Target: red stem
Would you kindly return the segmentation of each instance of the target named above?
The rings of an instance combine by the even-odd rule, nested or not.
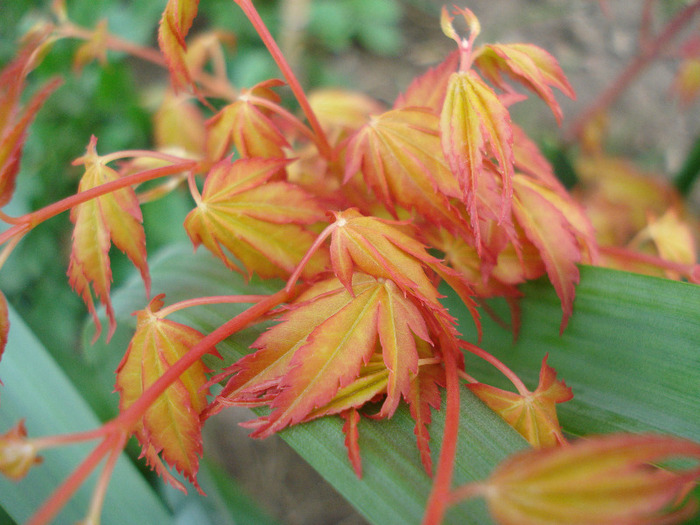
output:
[[[333,151],[319,122],[309,103],[304,91],[294,73],[284,57],[281,51],[250,0],[233,0],[244,12],[247,17],[252,24],[285,78],[308,120],[317,138],[316,143],[319,149],[320,154],[327,160],[332,160],[333,156]]]
[[[191,169],[197,165],[196,161],[187,161],[179,164],[157,168],[126,176],[65,198],[41,209],[23,216],[21,223],[17,224],[0,234],[0,246],[16,235],[26,232],[42,222],[89,200],[126,187]]]
[[[461,341],[461,347],[486,361],[497,369],[511,381],[521,396],[526,396],[531,393],[517,375],[493,355],[474,345],[465,341]]]
[[[453,340],[449,342],[445,349],[444,356],[446,380],[446,397],[445,424],[441,450],[435,478],[427,505],[426,512],[423,518],[423,525],[439,525],[442,521],[450,499],[450,492],[455,460],[459,428],[460,403],[458,370],[456,359],[456,354],[459,350]]]
[[[566,141],[574,141],[579,137],[590,120],[610,106],[626,89],[651,61],[653,61],[668,43],[683,27],[689,23],[700,8],[700,0],[696,0],[676,14],[667,24],[664,30],[654,39],[648,42],[648,45],[643,45],[638,55],[622,72],[617,78],[598,98],[595,102],[591,105],[576,119],[566,135]]]
[[[232,303],[256,303],[270,296],[268,295],[229,295],[225,296],[216,296],[198,297],[181,301],[161,309],[157,313],[158,317],[163,318],[179,310],[195,306]]]
[[[53,493],[29,520],[26,525],[42,525],[50,522],[101,461],[105,454],[114,449],[115,444],[119,443],[121,436],[118,434],[113,434],[106,437]]]

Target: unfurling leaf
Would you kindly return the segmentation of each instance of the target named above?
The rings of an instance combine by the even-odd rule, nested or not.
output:
[[[165,58],[170,73],[172,86],[176,91],[194,85],[186,62],[185,56],[187,47],[185,41],[188,32],[197,13],[199,0],[168,0],[159,24],[158,37],[158,44]]]
[[[74,290],[81,296],[93,316],[97,329],[95,337],[99,336],[101,326],[97,317],[90,287],[105,306],[110,325],[108,337],[113,333],[116,323],[110,298],[111,272],[109,250],[112,243],[124,252],[141,273],[148,295],[150,287],[150,278],[146,259],[145,234],[141,224],[142,216],[138,201],[133,188],[125,187],[95,198],[78,205],[71,210],[70,219],[75,224],[72,239],[72,249],[68,271],[69,281]],[[86,154],[75,162],[85,164],[85,172],[81,180],[78,191],[80,193],[120,178],[118,173],[104,164],[96,152],[96,138],[92,137]]]
[[[666,524],[683,522],[697,511],[697,503],[686,495],[700,474],[697,462],[700,458],[700,445],[683,439],[656,435],[613,434],[580,440],[568,446],[526,451],[510,457],[500,464],[487,480],[476,487],[476,491],[485,497],[492,516],[502,525],[532,525],[544,523],[566,523],[571,525]],[[678,472],[655,467],[651,465],[675,457],[689,457],[697,463],[694,467]]]
[[[205,386],[207,381],[205,366],[199,361],[192,365],[153,402],[143,415],[135,430],[135,434],[143,448],[142,453],[149,465],[176,486],[183,488],[161,464],[158,454],[170,465],[180,472],[197,487],[196,476],[202,449],[200,414],[206,406],[208,390]],[[163,294],[153,299],[146,309],[137,312],[137,328],[124,357],[117,370],[116,388],[120,394],[120,411],[126,410],[159,378],[177,361],[204,337],[201,333],[187,326],[160,317],[158,313],[163,304]]]
[[[547,358],[545,355],[540,373],[538,386],[534,392],[520,393],[518,394],[480,383],[467,385],[469,389],[504,419],[527,440],[533,447],[540,448],[554,446],[565,441],[558,421],[555,405],[572,399],[573,395],[570,388],[566,386],[564,382],[556,379],[556,371],[545,363]]]
[[[550,86],[555,87],[571,98],[575,98],[575,93],[562,71],[554,57],[539,47],[531,44],[496,44],[485,46],[481,48],[476,59],[476,64],[485,76],[496,85],[503,89],[508,90],[502,78],[502,72],[506,73],[539,95],[548,105],[560,124],[563,117],[561,109],[555,99]]]
[[[37,455],[37,448],[27,437],[26,429],[24,424],[24,420],[20,420],[17,424],[4,434],[0,435],[0,473],[15,481],[23,478],[28,472],[31,467],[42,462],[42,458]]]
[[[492,90],[472,71],[456,72],[451,75],[441,114],[440,127],[442,147],[449,166],[458,179],[477,240],[477,247],[480,247],[480,227],[479,220],[485,210],[479,204],[477,196],[480,177],[488,174],[482,174],[485,161],[492,157],[497,161],[498,172],[501,180],[497,182],[501,189],[500,218],[505,218],[510,210],[512,194],[513,161],[513,137],[509,112]],[[496,172],[490,169],[488,177]]]
[[[299,187],[289,183],[272,179],[288,162],[284,159],[267,159],[254,158],[238,160],[232,163],[226,159],[215,165],[207,177],[198,206],[186,218],[185,227],[195,247],[203,244],[232,269],[241,270],[225,251],[230,252],[245,268],[249,274],[254,272],[263,277],[289,277],[312,244],[315,237],[305,226],[325,219],[324,210],[317,205],[313,198]],[[307,277],[315,275],[326,267],[326,252],[317,252],[306,267],[302,276]]]

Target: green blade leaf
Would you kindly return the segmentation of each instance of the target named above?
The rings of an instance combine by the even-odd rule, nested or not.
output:
[[[0,390],[0,432],[4,432],[18,420],[24,417],[30,438],[93,429],[101,424],[59,367],[21,319],[10,306],[11,328],[7,347],[0,365],[0,378],[4,385]],[[92,442],[41,452],[45,462],[32,469],[24,479],[16,483],[0,476],[0,504],[15,521],[23,523],[38,509],[41,504],[76,467],[92,449]],[[157,495],[130,461],[124,456],[118,460],[106,498],[101,523],[106,524],[139,523],[168,523],[171,515]],[[95,474],[68,503],[57,519],[61,523],[74,523],[85,518],[95,481]],[[111,390],[111,385],[104,386]]]

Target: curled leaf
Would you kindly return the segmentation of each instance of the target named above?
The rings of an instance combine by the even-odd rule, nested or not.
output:
[[[15,481],[22,479],[28,472],[31,467],[42,462],[42,458],[37,456],[37,448],[27,437],[26,429],[24,424],[24,420],[20,420],[17,424],[4,434],[0,435],[0,473]]]
[[[477,197],[480,176],[493,176],[494,170],[484,171],[485,161],[492,157],[497,161],[498,173],[501,179],[496,183],[501,187],[500,218],[505,218],[510,210],[512,193],[513,161],[513,136],[509,112],[492,90],[472,71],[452,73],[442,109],[440,122],[441,144],[449,166],[458,179],[472,226],[477,238],[477,246],[480,246],[480,228],[479,219],[485,210],[479,204]]]
[[[697,503],[686,495],[700,474],[697,462],[700,458],[700,445],[680,438],[652,435],[613,434],[580,440],[569,446],[525,451],[509,458],[499,465],[487,480],[476,487],[476,491],[485,497],[491,513],[498,523],[505,525],[529,525],[549,523],[616,525],[621,523],[640,525],[679,523],[692,516],[697,509]],[[686,470],[674,471],[655,467],[650,464],[681,456],[693,459],[697,465]]]
[[[61,83],[61,79],[53,78],[41,87],[23,107],[20,98],[22,94],[26,77],[37,64],[48,43],[47,34],[43,31],[30,34],[16,58],[0,71],[0,207],[9,202],[13,194],[27,129],[34,117],[45,101]]]
[[[483,47],[475,60],[476,64],[486,77],[496,85],[505,90],[509,90],[502,78],[502,73],[506,73],[536,93],[547,103],[560,124],[563,117],[562,111],[553,94],[550,86],[557,88],[570,98],[575,99],[575,93],[554,57],[540,47],[530,44],[491,44]]]
[[[158,35],[158,44],[163,53],[170,72],[172,86],[177,91],[183,88],[193,86],[193,81],[186,60],[186,52],[187,48],[185,40],[197,12],[199,0],[168,0],[159,24]]]
[[[126,254],[135,266],[139,269],[148,293],[150,288],[150,277],[146,259],[145,234],[142,225],[142,215],[134,189],[126,187],[98,197],[78,205],[71,210],[70,218],[74,225],[70,262],[68,270],[69,281],[74,290],[81,296],[93,316],[97,329],[95,337],[99,336],[101,326],[98,320],[90,287],[105,306],[110,325],[108,337],[113,333],[116,323],[110,298],[111,274],[109,250],[112,243]],[[87,149],[87,154],[75,162],[84,164],[85,170],[77,192],[83,192],[108,182],[118,180],[120,176],[117,172],[105,165],[96,152],[96,138],[92,137]]]

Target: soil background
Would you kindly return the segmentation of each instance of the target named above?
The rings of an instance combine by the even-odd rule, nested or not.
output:
[[[541,46],[556,57],[577,93],[577,99],[573,101],[557,94],[566,119],[560,129],[546,105],[534,96],[513,108],[513,119],[536,138],[561,136],[576,118],[620,73],[630,60],[639,53],[639,31],[643,1],[635,0],[472,0],[458,3],[473,10],[481,22],[482,32],[476,44],[526,42]],[[246,438],[247,432],[237,424],[253,418],[253,414],[243,410],[226,412],[206,426],[207,451],[218,457],[251,497],[284,525],[359,525],[367,522],[280,439],[275,437],[262,441]],[[611,152],[636,158],[644,167],[669,174],[678,169],[700,131],[700,104],[681,109],[669,91],[679,60],[670,54],[649,67],[611,108],[608,146]],[[403,0],[400,4],[402,12],[403,49],[397,56],[375,56],[357,46],[345,54],[329,56],[325,65],[352,79],[355,88],[389,103],[408,85],[413,77],[439,62],[454,48],[454,43],[442,34],[439,27],[440,1]],[[683,3],[663,0],[657,3],[661,20],[668,19],[668,13]],[[658,24],[651,27],[652,35],[659,31]]]

